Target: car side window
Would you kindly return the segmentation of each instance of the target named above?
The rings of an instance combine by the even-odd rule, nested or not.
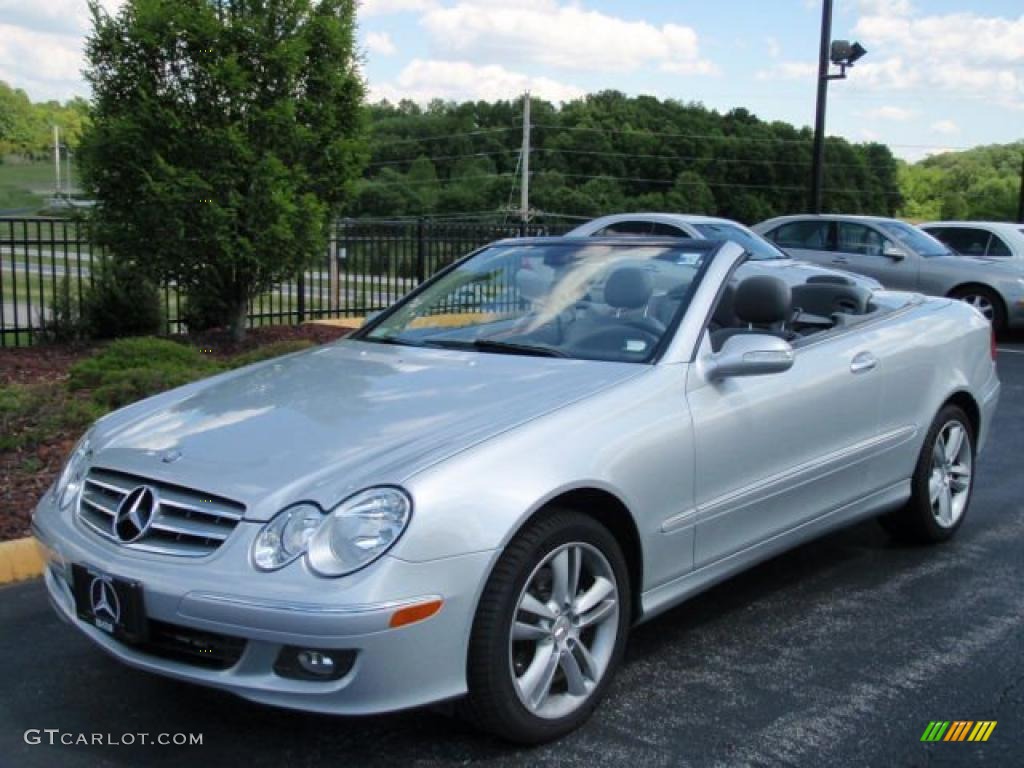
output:
[[[1011,251],[1005,242],[1001,238],[994,234],[991,234],[987,252],[986,255],[996,257],[1008,257],[1012,255]]]
[[[594,234],[597,236],[648,236],[652,234],[652,228],[653,222],[632,220],[616,222],[608,225]]]
[[[941,228],[931,228],[924,230],[941,241],[955,252],[961,255],[976,256],[985,256],[991,234],[986,230],[970,227],[943,227]]]
[[[872,256],[882,256],[886,248],[890,243],[884,236],[872,228],[858,223],[844,222],[839,222],[838,235],[838,251],[843,253]]]
[[[691,235],[677,227],[659,222],[651,222],[651,234],[655,236],[673,237],[690,239]]]
[[[829,250],[829,231],[830,223],[826,221],[795,221],[784,224],[768,234],[768,238],[781,247],[815,250]]]

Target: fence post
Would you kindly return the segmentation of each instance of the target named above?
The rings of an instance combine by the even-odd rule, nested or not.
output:
[[[304,270],[300,270],[297,276],[296,284],[296,288],[298,292],[297,305],[297,323],[302,324],[305,320],[305,277]]]
[[[340,311],[340,288],[338,254],[338,226],[336,223],[332,228],[330,237],[328,250],[329,268],[329,314],[333,316]]]
[[[426,253],[427,249],[426,228],[426,219],[422,217],[418,219],[417,230],[417,246],[416,269],[416,276],[417,284],[424,282],[426,275]]]
[[[525,220],[521,220],[518,224],[519,237],[526,237],[528,233],[527,230],[527,223]]]

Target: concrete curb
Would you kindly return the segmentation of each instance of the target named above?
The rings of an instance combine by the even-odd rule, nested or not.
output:
[[[44,562],[35,539],[30,537],[0,542],[0,584],[5,584],[37,577],[43,574]]]

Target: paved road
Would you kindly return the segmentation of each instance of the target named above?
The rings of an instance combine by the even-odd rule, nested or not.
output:
[[[866,523],[779,557],[636,630],[625,663],[608,699],[588,726],[559,744],[532,750],[517,750],[488,739],[440,713],[420,712],[361,719],[328,718],[274,710],[121,667],[58,621],[47,606],[38,582],[0,589],[0,765],[25,766],[178,766],[189,760],[211,765],[261,767],[414,765],[419,766],[765,766],[1024,765],[1024,487],[1024,343],[1008,341],[999,363],[1004,382],[1003,400],[989,448],[978,468],[978,484],[971,512],[955,543],[931,550],[893,546],[873,523]],[[22,734],[32,728],[58,728],[71,733],[202,732],[202,747],[26,746]],[[919,743],[926,724],[935,719],[995,720],[999,722],[987,744]]]

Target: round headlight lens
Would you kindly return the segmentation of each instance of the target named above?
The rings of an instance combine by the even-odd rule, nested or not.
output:
[[[371,563],[385,553],[399,538],[408,524],[412,510],[412,503],[408,496],[398,488],[382,487],[369,489],[349,498],[332,511],[310,540],[308,548],[308,563],[314,571],[325,576],[339,576],[351,573]]]
[[[74,500],[82,487],[87,469],[87,463],[91,453],[91,444],[90,437],[87,433],[78,443],[68,458],[56,484],[54,492],[61,510],[66,509]]]
[[[312,504],[302,503],[286,509],[280,513],[261,530],[253,544],[252,556],[254,564],[261,570],[274,570],[288,564],[305,552],[309,541],[324,519],[324,515],[320,508]]]

